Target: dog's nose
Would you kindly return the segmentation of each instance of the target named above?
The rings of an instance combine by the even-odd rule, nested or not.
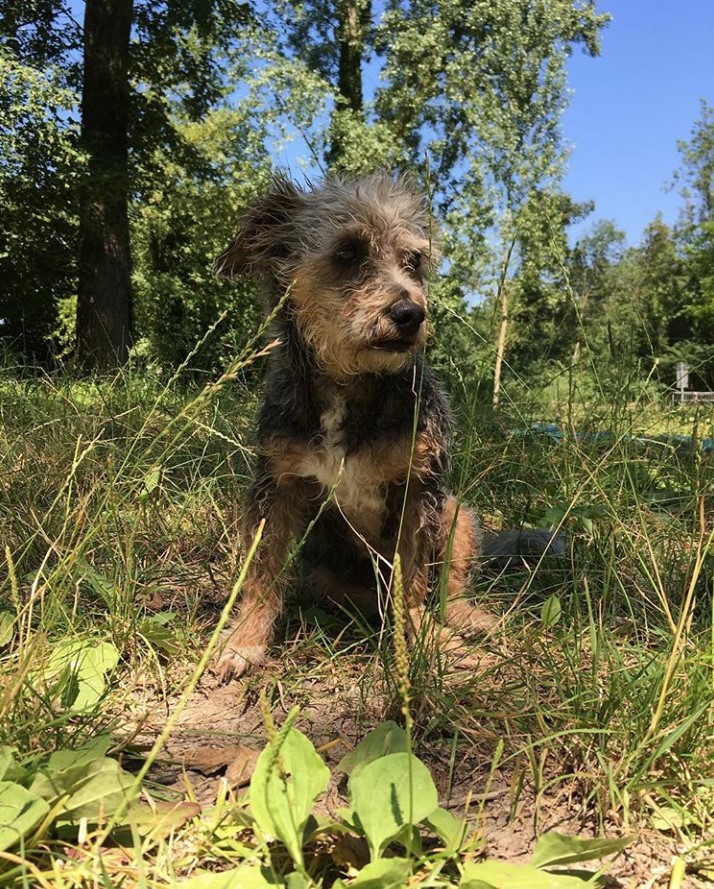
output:
[[[403,299],[394,303],[389,310],[389,316],[398,328],[401,333],[408,336],[415,334],[425,319],[425,312],[423,308],[411,300]]]

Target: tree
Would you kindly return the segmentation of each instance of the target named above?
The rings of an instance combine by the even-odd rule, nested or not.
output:
[[[675,172],[674,182],[680,185],[682,195],[686,201],[683,224],[695,225],[714,219],[714,107],[702,99],[700,106],[701,117],[694,124],[690,141],[679,141],[678,146],[682,159],[682,164],[679,170]]]
[[[593,55],[599,52],[598,34],[608,17],[597,13],[593,3],[582,4],[568,0],[493,0],[467,3],[462,0],[388,0],[383,16],[376,21],[368,1],[285,0],[276,4],[280,29],[294,53],[329,82],[334,97],[327,162],[334,170],[360,171],[386,164],[418,171],[445,221],[445,241],[450,279],[461,287],[462,301],[497,286],[501,305],[501,322],[496,364],[500,368],[507,339],[509,282],[515,270],[508,265],[527,204],[533,194],[552,188],[559,178],[564,154],[558,122],[567,99],[565,61],[577,44]],[[366,99],[358,55],[380,70],[380,82]],[[370,141],[370,133],[379,129],[378,150]]]
[[[132,334],[131,270],[128,214],[129,180],[128,176],[129,66],[129,46],[134,0],[85,0],[81,144],[88,158],[88,169],[80,190],[77,319],[77,359],[88,369],[101,369],[123,364],[127,360]]]
[[[240,208],[250,202],[266,185],[270,167],[264,148],[264,128],[254,120],[250,103],[243,103],[237,108],[220,108],[210,111],[202,120],[193,122],[177,116],[174,125],[186,144],[192,147],[193,162],[188,164],[170,154],[157,152],[151,190],[133,212],[132,231],[135,264],[134,279],[138,348],[165,367],[175,367],[184,362],[208,329],[224,314],[222,329],[192,359],[192,367],[211,370],[224,364],[259,327],[259,303],[254,289],[246,282],[231,285],[212,274],[213,261],[225,248]]]
[[[625,235],[612,220],[598,220],[585,235],[580,238],[568,253],[566,260],[567,279],[564,283],[571,297],[574,321],[576,327],[574,352],[584,345],[596,360],[603,361],[608,357],[621,358],[618,336],[620,324],[608,315],[608,309],[619,280],[616,271],[622,262],[625,248]]]
[[[78,93],[87,85],[82,101],[83,120],[81,144],[87,155],[87,166],[76,165],[79,176],[65,178],[73,186],[67,202],[73,206],[75,223],[81,215],[81,252],[78,309],[78,357],[89,367],[111,364],[124,358],[130,338],[132,308],[128,277],[130,267],[126,208],[129,201],[141,202],[161,169],[158,155],[163,151],[189,166],[203,161],[175,127],[175,108],[188,120],[197,120],[229,94],[241,73],[233,54],[237,36],[248,19],[247,5],[221,0],[174,0],[156,3],[145,0],[87,0],[85,33],[56,0],[8,0],[0,12],[0,29],[14,61],[39,74],[50,62],[66,71],[67,84]],[[42,287],[48,316],[53,315],[56,289],[51,267],[47,269]],[[68,116],[63,133],[76,151],[80,143]],[[38,190],[33,203],[43,206],[43,195]],[[82,80],[82,62],[86,53],[86,77]],[[60,112],[57,128],[62,129],[63,118]]]
[[[569,281],[568,268],[571,259],[567,231],[568,227],[587,216],[593,210],[590,202],[579,204],[562,192],[544,191],[533,194],[521,214],[516,246],[517,256],[516,268],[510,285],[513,298],[513,327],[510,342],[510,362],[520,373],[532,376],[536,366],[554,362],[569,362],[579,350],[582,318],[586,308],[587,294],[576,294]]]
[[[687,278],[684,288],[684,303],[679,309],[677,320],[677,343],[672,345],[672,350],[681,360],[688,360],[700,385],[714,389],[714,266],[714,107],[702,100],[700,118],[695,122],[689,142],[678,142],[682,164],[675,176],[675,181],[681,184],[685,207],[675,231],[680,253],[685,263]]]
[[[54,325],[58,302],[76,293],[76,270],[74,258],[77,238],[77,224],[74,197],[84,161],[77,149],[77,129],[73,114],[77,96],[67,87],[62,71],[50,65],[44,72],[22,63],[7,49],[0,48],[0,264],[0,335],[15,350],[22,353],[29,361],[44,361],[48,351],[48,337]]]
[[[578,43],[593,55],[599,51],[598,32],[609,18],[596,12],[593,3],[581,4],[571,0],[503,0],[465,4],[464,0],[390,0],[378,20],[368,0],[274,0],[276,27],[287,49],[328,82],[335,101],[329,126],[333,127],[342,110],[347,112],[339,146],[329,142],[327,157],[338,166],[351,141],[361,142],[365,125],[379,127],[386,147],[397,147],[402,165],[424,170],[427,157],[434,191],[452,200],[471,174],[484,162],[494,177],[514,194],[519,190],[522,167],[518,157],[527,152],[541,179],[552,172],[552,159],[559,149],[559,116],[566,101],[564,61]],[[369,60],[372,72],[379,71],[378,85],[366,91],[363,72]],[[383,156],[362,158],[365,165],[381,163]]]

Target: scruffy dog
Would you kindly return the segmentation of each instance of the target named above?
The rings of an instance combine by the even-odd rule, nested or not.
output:
[[[278,176],[268,192],[243,214],[235,240],[215,264],[220,275],[253,274],[261,278],[270,309],[275,310],[279,346],[274,350],[258,421],[257,466],[245,509],[245,538],[248,543],[263,519],[264,533],[243,590],[240,614],[223,649],[217,670],[225,681],[263,663],[283,606],[284,566],[291,539],[302,540],[300,555],[307,581],[318,595],[361,603],[389,590],[395,553],[400,553],[411,638],[422,628],[431,573],[446,571],[446,623],[465,635],[490,629],[495,620],[464,598],[481,540],[474,516],[445,490],[449,440],[449,413],[445,397],[421,356],[426,334],[427,304],[425,281],[435,254],[427,208],[408,182],[379,175],[352,181],[330,181],[307,191]],[[464,641],[441,629],[440,646],[453,648]]]

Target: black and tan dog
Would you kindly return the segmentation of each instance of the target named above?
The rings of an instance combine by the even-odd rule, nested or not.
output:
[[[425,282],[435,254],[428,212],[419,196],[407,182],[376,176],[350,182],[330,181],[307,191],[282,178],[274,178],[270,190],[241,216],[237,238],[216,263],[220,275],[253,274],[260,277],[271,309],[279,305],[276,324],[280,345],[274,350],[258,422],[256,475],[245,508],[246,544],[264,519],[264,533],[245,585],[239,616],[224,647],[218,669],[224,680],[263,663],[283,606],[284,564],[291,538],[304,539],[300,554],[308,581],[319,595],[361,603],[389,591],[395,552],[400,553],[411,634],[418,634],[424,620],[430,576],[447,571],[445,621],[461,635],[483,632],[493,626],[494,618],[466,601],[466,591],[481,544],[476,518],[444,488],[449,459],[449,413],[445,397],[422,358],[428,309]],[[463,641],[444,629],[439,634],[440,644],[452,649]]]

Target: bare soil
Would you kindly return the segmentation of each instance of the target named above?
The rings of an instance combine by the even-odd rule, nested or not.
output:
[[[205,806],[214,803],[219,779],[236,764],[244,774],[238,785],[247,784],[251,763],[244,764],[246,747],[259,752],[266,738],[260,699],[265,700],[278,727],[296,704],[301,708],[296,726],[307,735],[332,769],[332,781],[319,806],[323,812],[333,814],[346,803],[344,777],[334,768],[344,755],[383,719],[400,717],[375,655],[351,655],[330,660],[305,647],[283,645],[261,675],[223,685],[208,671],[180,713],[175,729],[149,776],[154,782],[183,795],[188,781],[197,801]],[[499,733],[495,721],[472,719],[457,736],[439,731],[444,722],[438,710],[440,699],[426,695],[414,698],[417,753],[433,772],[442,804],[458,815],[466,813],[485,841],[484,855],[516,862],[527,860],[539,835],[552,831],[583,836],[633,834],[637,840],[608,867],[609,887],[668,887],[673,858],[692,849],[683,836],[666,835],[642,825],[625,825],[617,812],[603,816],[594,799],[587,799],[592,787],[580,778],[557,779],[557,764],[545,764],[545,774],[556,778],[539,791],[522,758],[513,758],[494,770],[491,763]],[[158,683],[153,678],[138,682],[133,691],[135,725],[143,747],[149,747],[180,700],[179,694],[162,699]],[[492,653],[485,676],[467,676],[471,694],[500,673],[494,670]],[[682,887],[710,885],[689,872]],[[464,680],[456,667],[452,681],[457,693]],[[439,692],[448,695],[449,682]]]

